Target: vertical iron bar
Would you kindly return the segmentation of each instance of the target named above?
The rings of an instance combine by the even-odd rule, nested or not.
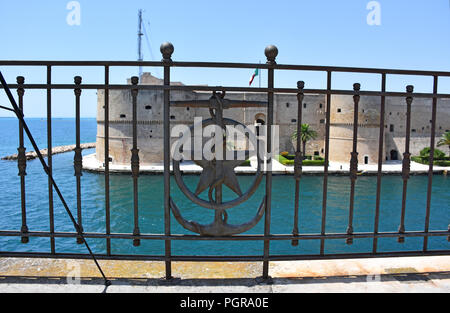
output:
[[[351,154],[350,167],[350,172],[351,186],[350,197],[349,216],[347,232],[348,235],[352,235],[354,231],[353,226],[354,205],[355,187],[356,182],[357,178],[358,166],[358,154],[357,150],[358,130],[359,105],[360,97],[359,93],[361,85],[357,83],[353,85],[355,94],[353,98],[354,100],[354,111],[353,134],[353,149]],[[347,238],[346,243],[349,245],[353,244],[353,238]]]
[[[298,100],[298,105],[297,128],[297,134],[296,143],[297,145],[295,163],[295,168],[294,179],[296,180],[295,191],[295,203],[294,222],[293,235],[298,237],[299,233],[299,213],[300,191],[300,182],[302,175],[303,155],[305,152],[302,153],[301,147],[302,127],[302,112],[304,95],[303,91],[305,84],[302,80],[297,83],[298,92],[297,96]],[[292,240],[292,246],[299,246],[299,240]]]
[[[172,64],[172,60],[171,57],[174,51],[174,46],[170,43],[166,42],[161,45],[160,50],[163,56],[164,70],[164,93],[164,217],[165,235],[168,236],[171,234],[170,215],[170,160],[171,157],[170,152],[170,90],[168,89],[170,86],[170,68]],[[165,240],[165,254],[166,280],[172,279],[171,252],[171,240]]]
[[[104,134],[105,146],[104,150],[105,156],[105,162],[104,166],[105,170],[105,221],[106,233],[108,236],[111,232],[110,225],[110,168],[109,145],[109,74],[109,65],[105,65],[105,99],[104,118],[105,122],[104,127]],[[107,237],[106,243],[107,255],[110,256],[111,254],[111,239]]]
[[[435,146],[436,126],[437,104],[437,98],[433,96],[432,109],[432,118],[431,135],[430,152],[429,165],[428,182],[427,197],[426,208],[425,229],[426,234],[429,230],[430,215],[431,203],[432,190],[433,174],[434,158]],[[434,76],[433,91],[434,95],[438,93],[438,76]],[[423,250],[426,251],[428,250],[428,236],[424,237]]]
[[[384,154],[385,118],[385,96],[381,96],[380,121],[379,147],[378,162],[377,186],[376,197],[375,223],[374,228],[374,234],[378,234],[379,228],[380,203],[381,199],[381,193],[382,171],[382,166],[384,159]],[[384,72],[382,75],[382,92],[386,92],[386,75]],[[377,253],[378,238],[374,236],[373,245],[373,253]]]
[[[27,175],[26,170],[27,165],[26,154],[26,149],[24,146],[24,131],[22,122],[19,119],[19,137],[18,160],[18,167],[19,171],[18,176],[20,176],[21,196],[21,202],[22,224],[21,231],[24,235],[28,233],[29,230],[27,226],[26,208],[25,177]],[[23,102],[24,90],[23,85],[25,81],[24,77],[18,75],[17,82],[19,86],[17,90],[19,101],[19,109],[23,112]],[[21,242],[25,244],[29,242],[29,237],[25,236],[21,236]]]
[[[223,160],[226,160],[226,145],[227,139],[223,137],[226,136],[226,128],[223,122],[223,104],[216,92],[214,92],[213,95],[218,103],[218,107],[215,111],[215,121],[216,125],[222,128],[224,132],[224,135],[219,137],[223,139],[223,143],[222,155],[220,160],[216,158],[216,170],[215,179],[219,179],[223,175],[222,168],[223,164]],[[221,204],[223,200],[223,189],[221,183],[215,187],[215,204]],[[223,221],[224,217],[226,213],[225,210],[215,210],[215,221]],[[222,96],[226,96],[223,93]],[[217,134],[214,135],[217,136]]]
[[[409,85],[407,88],[407,93],[410,94],[406,99],[407,105],[407,109],[406,116],[407,114],[406,130],[406,134],[405,151],[403,161],[403,169],[402,176],[403,182],[402,205],[401,216],[401,220],[399,229],[399,233],[405,233],[405,227],[404,222],[405,222],[407,190],[407,184],[410,177],[410,166],[411,162],[410,157],[411,157],[410,150],[410,145],[411,123],[411,105],[413,101],[412,94],[414,90],[413,86]],[[399,237],[398,240],[399,243],[405,243],[405,237]]]
[[[272,129],[274,118],[274,93],[271,91],[268,92],[268,112],[266,137],[267,147],[266,154],[267,158],[266,177],[266,197],[265,220],[264,235],[266,237],[270,236],[271,212],[272,184],[272,157],[273,159],[272,150]],[[270,244],[270,240],[266,239],[264,243],[263,272],[263,280],[269,279],[269,266]],[[278,54],[278,50],[276,46],[271,45],[265,48],[265,54],[267,58],[267,64],[273,66],[276,64],[276,58]],[[268,89],[274,88],[274,68],[269,66],[268,73]]]
[[[24,119],[23,112],[18,106],[14,99],[10,90],[0,70],[0,82],[4,89],[6,94],[9,99],[17,118],[21,121],[23,128],[27,135],[32,145],[43,168],[56,192],[60,200],[75,228],[78,234],[83,240],[88,251],[96,265],[104,280],[105,287],[111,286],[111,282],[107,279],[96,258],[85,239],[69,208],[59,188],[54,180],[52,175],[50,174],[50,170],[43,157]]]
[[[137,101],[138,89],[133,87],[132,91],[133,119],[132,123],[133,133],[133,147],[131,151],[132,154],[131,159],[131,164],[133,180],[133,187],[134,209],[134,227],[133,236],[140,236],[139,222],[138,201],[138,183],[140,166],[139,151],[137,145]],[[139,82],[139,77],[132,77],[131,80],[133,86],[137,86]],[[140,246],[140,239],[134,239],[132,244],[136,247]]]
[[[53,191],[53,186],[51,181],[50,176],[52,176],[52,96],[51,92],[52,74],[52,70],[51,66],[47,66],[47,128],[47,139],[48,155],[47,160],[49,172],[48,184],[49,204],[50,233],[53,235],[55,230],[54,223],[54,214]],[[55,248],[55,237],[50,238],[51,251],[52,255],[56,253]]]
[[[82,152],[80,144],[80,110],[80,98],[82,91],[80,87],[82,79],[79,75],[74,78],[75,85],[77,86],[74,91],[76,99],[76,145],[74,157],[74,168],[76,179],[77,205],[77,221],[81,232],[83,232],[82,221],[81,196],[81,187],[82,165]],[[81,237],[77,237],[77,244],[83,244],[83,240]]]
[[[325,158],[324,171],[323,192],[322,211],[321,234],[325,236],[326,226],[326,217],[327,201],[328,179],[329,155],[330,126],[331,97],[332,72],[328,70],[327,75],[327,97],[326,120],[326,127],[325,150]],[[320,254],[324,256],[325,248],[325,239],[321,239]]]

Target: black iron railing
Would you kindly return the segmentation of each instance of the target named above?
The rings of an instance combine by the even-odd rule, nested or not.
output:
[[[23,125],[19,124],[19,156],[18,160],[21,194],[22,228],[16,231],[0,230],[0,237],[20,237],[23,244],[27,244],[30,237],[50,238],[51,253],[31,253],[0,250],[0,256],[66,258],[88,258],[89,254],[73,254],[55,250],[55,238],[76,238],[79,244],[83,244],[83,238],[89,239],[94,238],[106,240],[106,254],[96,256],[101,259],[165,261],[167,279],[172,278],[171,263],[175,261],[263,261],[263,278],[269,278],[269,261],[379,257],[431,255],[450,255],[450,249],[428,251],[428,237],[450,237],[450,230],[430,230],[430,214],[433,174],[437,109],[438,99],[450,99],[450,94],[437,93],[439,77],[450,77],[450,72],[420,71],[385,69],[291,65],[276,64],[277,49],[273,45],[266,48],[267,64],[196,62],[175,62],[171,58],[174,49],[171,44],[166,43],[161,46],[162,62],[32,61],[0,61],[0,67],[25,66],[45,67],[47,71],[47,84],[25,84],[25,78],[19,76],[16,84],[9,84],[10,88],[17,90],[19,107],[23,109],[25,89],[47,90],[47,124],[48,170],[52,174],[52,90],[74,90],[76,110],[76,148],[74,158],[74,166],[77,184],[77,222],[84,237],[75,232],[55,232],[54,221],[53,185],[50,177],[48,184],[50,227],[49,232],[34,232],[28,228],[25,181],[26,165]],[[274,93],[285,93],[297,95],[298,100],[297,137],[297,146],[294,177],[296,186],[293,199],[294,217],[292,234],[272,234],[271,229],[272,176],[270,156],[267,161],[269,170],[265,172],[265,195],[255,222],[264,221],[264,233],[256,235],[241,234],[244,227],[234,233],[226,222],[226,203],[222,203],[220,186],[210,186],[210,193],[215,192],[215,199],[210,198],[210,204],[216,211],[216,225],[209,229],[201,225],[190,224],[182,218],[170,194],[170,166],[172,161],[170,151],[170,131],[171,91],[209,91],[215,94],[210,107],[215,113],[213,120],[217,122],[222,117],[223,103],[216,93],[225,92],[248,92],[267,93],[267,150],[271,148],[271,126],[274,122]],[[140,169],[140,163],[137,139],[137,97],[140,90],[164,90],[164,208],[164,234],[144,234],[140,232],[139,221],[138,185]],[[105,221],[106,229],[104,233],[83,233],[81,181],[82,171],[82,159],[80,145],[80,97],[82,90],[100,89],[105,91],[104,104],[105,168],[104,172],[105,186]],[[134,208],[134,232],[129,234],[111,233],[110,176],[109,141],[110,107],[109,90],[130,90],[132,96],[133,114],[133,148],[130,162],[132,171]],[[305,94],[326,94],[325,153],[321,226],[321,232],[316,234],[302,234],[299,229],[300,187],[303,172],[302,163],[304,153],[301,149],[300,139],[303,114],[302,109]],[[351,190],[347,232],[334,234],[326,232],[330,144],[330,112],[332,95],[348,95],[354,98],[353,148],[350,163]],[[355,233],[353,229],[354,199],[358,168],[358,107],[361,96],[377,96],[380,100],[379,149],[374,228],[373,232]],[[407,108],[406,143],[403,161],[403,190],[400,226],[398,232],[379,232],[384,138],[385,134],[385,103],[388,96],[405,98]],[[423,231],[406,231],[405,226],[406,191],[410,172],[411,153],[409,149],[411,126],[411,104],[414,98],[432,98],[430,153],[425,219]],[[174,67],[252,69],[257,68],[268,71],[268,86],[263,88],[210,86],[170,86],[170,72]],[[223,241],[264,241],[264,248],[261,255],[243,256],[188,256],[172,255],[171,243],[178,240]],[[110,68],[127,66],[163,67],[164,71],[164,82],[163,86],[139,85],[137,78],[133,78],[131,86],[110,84]],[[296,88],[274,88],[274,72],[287,70],[327,72],[327,89],[305,89],[305,82],[299,82]],[[104,84],[82,84],[82,77],[75,77],[74,84],[52,84],[52,68],[80,66],[104,67]],[[337,72],[374,74],[381,76],[381,91],[365,91],[356,83],[353,90],[332,90],[332,74]],[[165,240],[164,256],[140,255],[117,255],[112,253],[111,244],[112,239],[129,239],[138,247],[142,240]],[[386,76],[395,74],[433,77],[433,93],[414,93],[412,86],[408,86],[406,92],[386,92]],[[270,255],[270,243],[274,241],[291,241],[294,246],[302,240],[321,240],[320,253],[312,255]],[[348,244],[360,238],[373,238],[373,250],[362,253],[325,254],[325,241],[333,239],[346,240]],[[410,237],[423,237],[423,249],[415,251],[378,252],[378,239],[383,238],[397,238],[401,242]],[[173,217],[185,227],[198,233],[198,235],[171,234],[171,224]],[[191,194],[193,202],[198,201]],[[249,199],[244,195],[242,201]],[[173,107],[184,104],[177,103]]]

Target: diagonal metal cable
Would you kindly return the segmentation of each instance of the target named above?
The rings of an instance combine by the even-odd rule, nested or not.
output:
[[[106,277],[90,247],[85,239],[83,235],[80,227],[77,223],[68,206],[58,186],[50,173],[50,170],[45,161],[24,119],[23,113],[18,106],[11,92],[9,87],[0,70],[0,81],[11,104],[14,110],[9,109],[11,108],[0,107],[14,112],[21,123],[42,165],[45,172],[50,179],[52,185],[71,220],[78,234],[83,241],[89,253],[96,265],[104,280],[105,287],[111,286],[111,283]]]
[[[148,48],[150,53],[151,59],[153,62],[155,59],[155,58],[153,54],[152,47],[151,43],[149,39],[147,30],[144,22],[143,25],[143,30],[147,45]],[[161,77],[161,73],[159,68],[154,69],[156,70],[158,76]],[[150,27],[150,23],[148,23],[149,25]]]

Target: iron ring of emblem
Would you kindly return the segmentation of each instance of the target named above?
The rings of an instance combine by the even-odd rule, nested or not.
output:
[[[255,193],[261,182],[263,177],[263,173],[261,169],[263,163],[258,153],[257,154],[258,165],[254,181],[246,193],[241,193],[239,188],[229,188],[240,196],[234,200],[222,203],[213,203],[200,198],[198,192],[194,193],[186,186],[181,176],[180,161],[173,159],[173,167],[175,179],[182,192],[194,203],[205,208],[220,211],[232,208],[246,201]],[[231,119],[223,118],[223,125],[241,126],[245,127],[243,124]],[[216,124],[215,119],[202,120],[202,129],[208,126]],[[250,132],[251,136],[246,136],[252,143],[254,147],[257,147],[257,142],[254,134]],[[179,141],[175,147],[175,151],[179,151],[182,143]],[[190,129],[191,132],[196,125],[194,125]],[[234,168],[227,168],[230,170],[234,172]],[[208,163],[213,161],[204,161]],[[202,173],[202,175],[204,174],[205,168]],[[210,184],[208,187],[213,188]]]

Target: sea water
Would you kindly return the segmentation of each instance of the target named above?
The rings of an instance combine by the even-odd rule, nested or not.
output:
[[[139,178],[139,227],[142,234],[164,234],[164,184],[162,175],[144,175]],[[30,231],[49,231],[48,180],[38,160],[28,161],[26,181],[27,223]],[[20,182],[16,161],[0,161],[0,230],[21,230]],[[83,172],[82,181],[82,203],[83,227],[85,232],[105,232],[105,182],[103,174]],[[131,175],[110,175],[111,233],[132,233],[134,228],[133,207],[133,188]],[[176,241],[172,242],[172,255],[261,255],[263,251],[263,241]],[[299,220],[299,229],[302,234],[316,234],[321,232],[323,176],[304,176],[301,181]],[[295,181],[292,176],[273,176],[271,234],[291,234],[293,227]],[[346,176],[329,176],[328,187],[326,229],[328,233],[345,233],[348,225],[350,181]],[[380,232],[397,232],[400,222],[402,191],[402,176],[384,176],[382,180],[380,215]],[[374,228],[376,196],[376,176],[357,178],[354,211],[354,232],[372,232]],[[426,200],[428,176],[412,176],[408,182],[405,225],[407,231],[425,231]],[[430,230],[446,230],[450,222],[450,176],[435,175],[433,181],[430,222]],[[53,169],[54,177],[75,217],[76,215],[76,180],[73,167],[73,152],[53,156]],[[193,204],[182,194],[172,178],[171,193],[185,219],[205,223],[213,222],[214,212]],[[164,255],[164,242],[159,240],[141,240],[141,247],[134,247],[131,240],[114,239],[112,243],[112,254]],[[228,211],[230,224],[241,224],[253,219],[264,196],[264,179],[257,192],[246,202]],[[17,153],[18,141],[18,121],[12,118],[0,118],[0,157]],[[50,252],[50,238],[31,238],[29,244],[21,244],[18,237],[0,237],[0,251],[19,252]],[[320,240],[304,240],[296,247],[291,246],[291,241],[273,241],[270,245],[270,254],[317,254],[320,250]],[[75,144],[75,119],[52,119],[53,146]],[[347,245],[344,240],[326,240],[325,253],[371,252],[373,239],[355,239],[352,246]],[[396,238],[379,238],[378,251],[422,250],[423,238],[407,238],[404,244],[398,243]],[[55,193],[54,198],[55,231],[60,232],[74,232],[74,227]],[[47,147],[46,119],[26,119],[40,149]],[[56,238],[56,251],[60,253],[86,253],[85,246],[76,244],[75,238]],[[81,119],[81,143],[96,142],[96,119]],[[449,249],[450,245],[446,237],[430,237],[429,250]],[[87,239],[95,253],[106,253],[106,239]],[[172,234],[193,234],[181,227],[172,215],[171,230]],[[245,191],[253,181],[253,176],[239,176],[240,188]],[[184,176],[185,183],[194,191],[200,176]],[[246,234],[264,234],[264,218],[260,223]],[[223,191],[225,199],[232,199],[235,195],[227,189]],[[83,155],[95,153],[94,149],[83,151]],[[27,152],[32,150],[30,142],[26,141]]]

